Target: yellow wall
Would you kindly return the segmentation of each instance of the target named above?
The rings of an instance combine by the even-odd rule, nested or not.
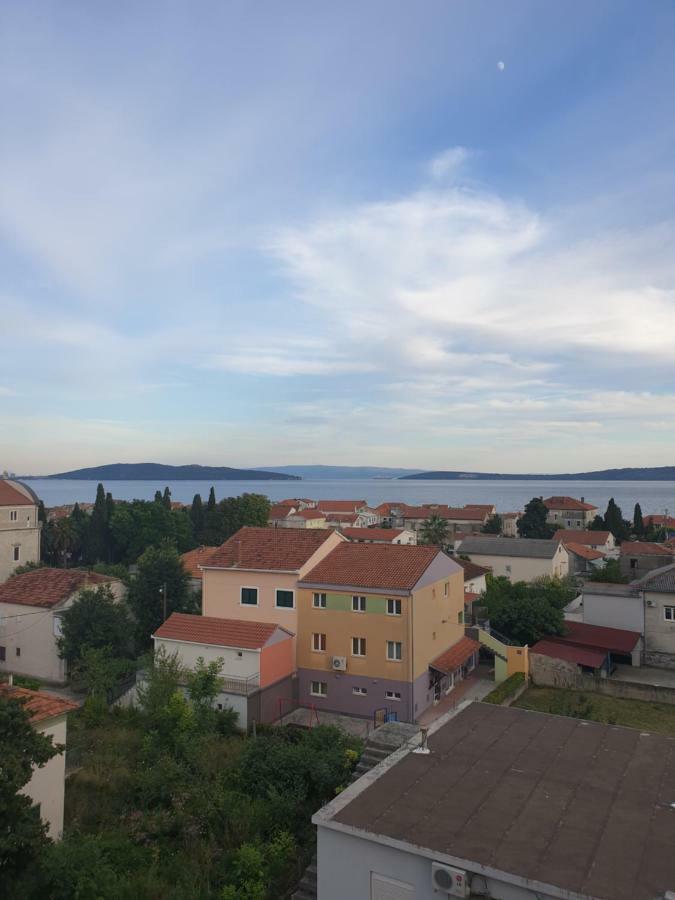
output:
[[[428,668],[430,662],[464,636],[463,614],[464,610],[464,577],[462,569],[445,578],[414,592],[413,599],[413,612],[414,616],[412,681],[424,673]],[[444,583],[448,582],[448,595],[445,596]],[[463,621],[458,621],[461,612]]]
[[[528,676],[529,674],[529,650],[527,646],[521,647],[507,646],[507,667],[509,676],[516,673],[521,672]]]

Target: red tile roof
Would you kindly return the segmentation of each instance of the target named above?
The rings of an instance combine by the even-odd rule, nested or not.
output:
[[[604,559],[604,554],[587,546],[567,541],[569,542],[563,542],[566,549],[570,552],[580,557],[589,561],[600,559]]]
[[[243,527],[210,555],[205,568],[230,568],[264,570],[298,571],[334,532],[329,529],[319,529]]]
[[[646,526],[651,524],[664,527],[671,529],[675,529],[675,517],[657,514],[651,514],[644,517],[643,521]]]
[[[393,542],[394,539],[403,533],[403,529],[369,528],[351,528],[343,528],[342,533],[352,541],[372,541]]]
[[[303,578],[302,583],[309,585],[316,584],[378,589],[403,590],[412,589],[440,551],[437,547],[422,545],[404,545],[346,542],[335,548]]]
[[[471,604],[477,601],[481,597],[481,593],[466,591],[464,593],[464,604]]]
[[[628,654],[634,649],[641,636],[639,632],[618,629],[571,621],[565,621],[566,635],[548,638],[549,640],[606,650],[617,653]]]
[[[318,500],[317,507],[321,510],[326,512],[343,513],[355,513],[360,509],[367,506],[366,500]]]
[[[0,506],[15,506],[36,505],[34,500],[26,496],[10,482],[4,479],[0,479]]]
[[[453,672],[460,666],[467,661],[468,658],[480,648],[480,643],[470,638],[465,636],[429,664],[434,668],[446,674]]]
[[[202,572],[199,566],[203,564],[217,548],[210,546],[202,546],[181,554],[180,558],[185,569],[192,578],[202,579]]]
[[[473,507],[455,508],[444,506],[439,506],[436,508],[422,506],[418,507],[406,507],[402,514],[403,518],[427,519],[434,515],[444,519],[455,521],[475,521],[484,522],[488,517],[488,512],[480,508]]]
[[[326,514],[318,509],[308,508],[304,509],[298,510],[291,514],[293,517],[297,517],[308,520],[326,519]]]
[[[0,683],[0,692],[4,696],[21,701],[24,706],[30,714],[30,721],[34,723],[59,716],[79,708],[78,704],[56,695],[40,691],[36,691],[21,687],[15,686],[10,687],[7,683]]]
[[[489,568],[476,564],[471,561],[453,556],[453,560],[464,569],[464,580],[465,582],[484,575],[490,574],[492,570]]]
[[[583,502],[568,496],[553,496],[543,501],[547,509],[569,510],[582,511],[591,511],[598,508],[594,505]]]
[[[118,581],[113,577],[76,569],[69,570],[43,567],[11,578],[0,586],[0,603],[8,603],[45,608],[52,608],[83,588]]]
[[[673,554],[672,548],[651,542],[631,541],[622,543],[620,550],[621,556],[662,556],[672,558]]]
[[[295,507],[292,504],[278,503],[270,507],[268,519],[271,520],[286,518]]]
[[[610,531],[581,530],[567,529],[560,529],[553,535],[553,540],[561,541],[564,543],[569,541],[577,544],[595,547],[604,545],[610,537]]]
[[[547,640],[541,640],[531,647],[530,654],[537,653],[551,658],[560,659],[580,665],[596,668],[602,665],[607,655],[607,651],[595,649]]]
[[[166,621],[156,630],[154,637],[158,638],[227,647],[249,649],[261,649],[278,629],[287,633],[289,637],[293,634],[273,623],[257,622],[234,619],[225,619],[217,617],[172,613]]]

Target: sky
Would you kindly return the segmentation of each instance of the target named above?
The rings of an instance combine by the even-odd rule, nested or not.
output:
[[[301,464],[371,465],[520,472],[558,472],[675,463],[675,6],[672,2],[495,0],[343,0],[339,3],[261,1],[102,3],[25,0],[3,6],[0,18],[0,468],[38,475],[104,463],[149,461],[243,466]]]

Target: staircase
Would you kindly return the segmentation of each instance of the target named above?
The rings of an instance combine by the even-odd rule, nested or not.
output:
[[[395,750],[411,739],[419,730],[418,726],[397,722],[391,722],[383,725],[373,731],[365,745],[364,750],[352,775],[350,783],[354,782],[385,759]],[[292,895],[292,900],[317,900],[317,858],[316,853],[305,871],[295,891]]]

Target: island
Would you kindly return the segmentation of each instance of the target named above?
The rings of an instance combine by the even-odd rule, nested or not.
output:
[[[297,476],[290,474],[250,469],[241,469],[223,466],[181,465],[177,466],[153,463],[117,463],[80,469],[43,476],[50,479],[107,481],[134,480],[170,482],[177,481],[294,481],[302,480]]]

